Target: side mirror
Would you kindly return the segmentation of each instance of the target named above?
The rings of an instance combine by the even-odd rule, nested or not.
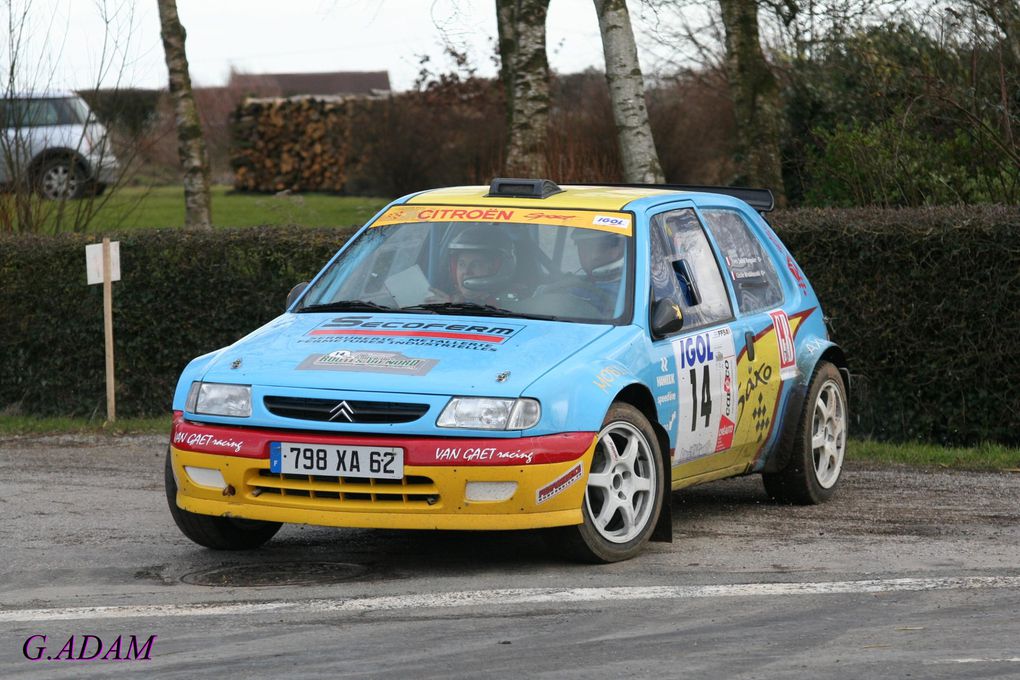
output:
[[[660,338],[680,331],[683,327],[684,320],[682,311],[677,303],[672,300],[666,299],[659,299],[653,304],[651,319],[651,330],[654,337]]]
[[[289,309],[296,300],[302,295],[310,283],[306,281],[307,282],[302,282],[294,286],[289,292],[286,299],[285,311]]]

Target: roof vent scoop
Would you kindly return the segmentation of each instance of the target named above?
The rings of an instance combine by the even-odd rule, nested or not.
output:
[[[490,190],[486,197],[525,198],[543,199],[564,191],[555,183],[550,180],[544,179],[496,178],[490,182]]]

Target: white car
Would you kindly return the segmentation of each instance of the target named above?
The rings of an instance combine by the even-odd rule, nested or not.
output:
[[[108,141],[107,131],[80,97],[70,92],[51,92],[40,94],[21,94],[0,98],[0,117],[4,127],[0,147],[0,183],[7,187],[20,184],[33,187],[43,197],[49,199],[79,198],[88,193],[100,193],[116,179],[119,166]]]

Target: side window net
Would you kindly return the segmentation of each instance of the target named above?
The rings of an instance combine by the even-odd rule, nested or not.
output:
[[[716,259],[699,220],[692,209],[681,209],[656,216],[652,222],[651,245],[651,276],[654,299],[671,299],[683,309],[685,330],[713,324],[732,318],[732,312]],[[684,275],[690,275],[692,286],[688,286]]]

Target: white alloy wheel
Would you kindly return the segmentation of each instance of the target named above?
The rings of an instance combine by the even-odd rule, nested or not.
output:
[[[834,380],[829,379],[822,386],[815,401],[813,413],[811,446],[813,456],[815,476],[819,485],[825,489],[831,488],[839,478],[846,446],[846,410],[842,392]]]
[[[627,543],[643,532],[648,525],[649,517],[656,506],[657,470],[650,445],[644,434],[629,422],[617,421],[605,426],[599,433],[589,476],[585,501],[595,530],[606,540],[618,544]]]

